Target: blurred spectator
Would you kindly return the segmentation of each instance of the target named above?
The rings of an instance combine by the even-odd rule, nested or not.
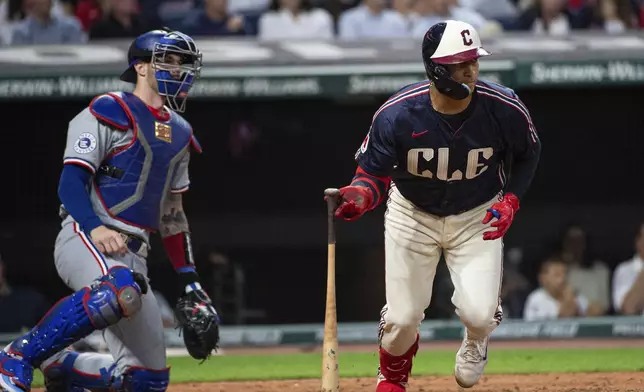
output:
[[[24,0],[24,4],[25,18],[14,26],[11,40],[11,44],[16,45],[78,44],[86,42],[86,36],[83,32],[80,24],[75,18],[61,14],[54,14],[52,11],[52,0]]]
[[[481,14],[485,18],[495,20],[507,18],[514,18],[518,16],[518,10],[514,1],[510,0],[459,0],[458,4],[462,7],[467,9],[471,9]]]
[[[644,224],[641,224],[635,238],[635,254],[632,258],[621,263],[616,268],[613,276],[612,289],[612,295],[613,305],[615,312],[627,315],[639,315],[644,314],[644,275],[643,271],[644,263]]]
[[[75,17],[79,20],[84,31],[89,31],[96,23],[102,19],[106,11],[108,0],[81,0],[76,7],[75,12]]]
[[[403,17],[407,26],[408,31],[411,32],[411,20],[413,12],[413,8],[416,0],[392,0],[392,8]]]
[[[549,320],[560,318],[568,318],[585,316],[589,306],[588,301],[583,295],[577,294],[573,286],[568,283],[567,276],[567,266],[560,258],[549,258],[542,263],[538,279],[540,287],[534,290],[527,298],[524,309],[524,318],[526,321]]]
[[[568,35],[572,29],[581,27],[581,22],[579,18],[572,14],[568,8],[567,0],[537,0],[534,4],[528,7],[519,17],[516,22],[516,28],[519,30],[526,30],[538,35],[550,35],[561,36]]]
[[[620,33],[624,32],[628,29],[637,28],[637,19],[634,14],[629,0],[594,0],[589,2],[589,7],[582,7],[582,15],[587,15],[588,20],[584,27],[603,30],[608,33]]]
[[[394,10],[386,9],[386,0],[363,0],[361,5],[342,13],[338,22],[338,29],[339,37],[345,39],[386,38],[391,38],[404,37],[409,35],[409,26],[403,15]]]
[[[5,0],[0,2],[0,44],[4,44],[9,45],[11,42],[11,38],[14,26],[18,22],[22,21],[26,16],[24,8],[23,0]],[[58,0],[54,0],[52,3],[52,7],[51,14],[57,16],[67,16],[67,9],[66,4]]]
[[[4,0],[0,2],[0,24],[3,24],[7,22],[15,22],[22,21],[27,16],[25,10],[25,2],[22,0]],[[57,16],[68,16],[72,13],[68,3],[58,0],[52,0],[51,14]]]
[[[270,9],[259,18],[258,35],[260,39],[269,40],[292,39],[329,39],[333,38],[334,32],[334,27],[332,18],[329,12],[323,9],[317,8],[313,8],[310,4],[309,0],[272,0]]]
[[[137,0],[108,0],[107,12],[100,21],[96,22],[90,30],[89,35],[90,40],[99,39],[122,38],[133,38],[151,29],[142,16],[138,13],[138,4]]]
[[[593,309],[600,309],[604,313],[608,311],[610,304],[610,270],[601,260],[593,260],[588,253],[588,247],[587,234],[583,228],[577,225],[571,225],[565,230],[560,247],[560,258],[567,264],[568,268],[569,282],[574,289],[588,299]]]
[[[483,16],[473,10],[458,6],[458,0],[417,0],[415,6],[415,12],[412,18],[412,35],[415,37],[422,37],[432,25],[448,19],[459,20],[471,24],[482,35],[494,33],[502,29],[496,22],[486,20]]]
[[[0,256],[0,315],[0,333],[13,333],[18,332],[24,329],[30,329],[37,324],[49,309],[50,305],[42,294],[28,287],[13,287],[8,281],[5,274],[5,265]]]
[[[219,36],[242,35],[247,34],[247,29],[244,18],[239,15],[230,15],[227,10],[227,0],[205,0],[203,8],[192,11],[186,19],[184,20],[180,29],[183,33],[194,36]]]
[[[270,0],[228,0],[228,13],[237,13],[262,12],[268,9],[270,5]]]

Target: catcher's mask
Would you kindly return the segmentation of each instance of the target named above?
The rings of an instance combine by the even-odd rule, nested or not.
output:
[[[131,45],[128,53],[129,67],[121,76],[121,80],[132,83],[136,83],[136,73],[133,65],[141,61],[151,63],[157,83],[157,88],[159,95],[164,96],[167,104],[173,111],[184,112],[189,91],[195,81],[199,78],[202,65],[202,54],[197,48],[192,38],[178,31],[160,30],[153,30],[138,37]]]
[[[447,66],[471,61],[491,54],[481,46],[479,34],[473,26],[464,22],[452,20],[448,20],[443,22],[437,23],[430,27],[423,38],[422,49],[422,57],[427,75],[430,80],[440,92],[454,99],[461,100],[467,98],[472,92],[467,84],[461,83],[454,80]]]

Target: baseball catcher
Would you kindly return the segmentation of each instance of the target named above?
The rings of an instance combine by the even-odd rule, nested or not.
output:
[[[21,392],[30,390],[35,367],[43,370],[47,392],[98,390],[138,392],[166,391],[170,378],[160,309],[147,278],[150,233],[160,233],[169,259],[178,275],[182,293],[176,307],[176,313],[188,351],[196,359],[205,360],[217,346],[219,339],[219,318],[208,296],[201,287],[193,258],[189,225],[183,209],[182,194],[188,190],[190,183],[188,167],[191,153],[202,151],[189,123],[179,114],[185,110],[187,96],[201,69],[202,55],[192,38],[178,31],[155,30],[143,34],[133,41],[128,51],[128,66],[120,79],[135,85],[134,92],[112,92],[96,96],[86,108],[70,121],[59,187],[61,229],[55,244],[54,257],[58,274],[74,293],[60,300],[33,329],[10,343],[0,354],[0,391]],[[102,330],[111,354],[77,353],[66,348],[97,330]]]

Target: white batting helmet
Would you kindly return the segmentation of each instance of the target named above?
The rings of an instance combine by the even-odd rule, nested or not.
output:
[[[473,26],[465,22],[453,20],[449,20],[430,26],[423,39],[422,48],[422,58],[428,76],[435,84],[439,91],[455,99],[465,99],[470,93],[469,87],[453,80],[445,65],[461,63],[471,61],[491,54],[482,47],[479,34]]]

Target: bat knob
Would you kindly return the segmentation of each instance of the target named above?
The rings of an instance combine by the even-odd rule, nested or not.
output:
[[[336,198],[340,196],[340,190],[336,188],[328,188],[324,190],[324,195],[329,197]]]

